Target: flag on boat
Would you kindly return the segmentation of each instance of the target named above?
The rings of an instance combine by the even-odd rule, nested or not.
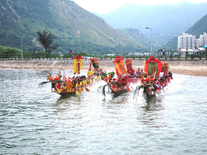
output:
[[[81,66],[82,66],[82,62],[84,58],[85,57],[80,56],[82,55],[77,55],[77,56],[73,58],[74,62],[74,74],[80,74]]]
[[[144,70],[146,73],[147,71],[149,75],[153,75],[153,74],[155,71],[157,75],[158,74],[162,71],[162,65],[161,61],[155,58],[153,57],[155,56],[150,56],[150,57],[145,63]]]
[[[127,70],[128,69],[131,67],[132,67],[132,60],[131,59],[127,59],[125,62]]]
[[[162,63],[162,70],[163,68],[164,72],[167,72],[169,67],[168,68],[168,63]]]
[[[117,55],[114,61],[113,61],[115,65],[117,74],[117,76],[127,74],[127,71],[124,65],[123,59],[123,55],[122,57],[118,56]]]
[[[92,57],[91,62],[94,68],[94,70],[98,70],[99,68],[99,66],[97,58],[93,58]]]

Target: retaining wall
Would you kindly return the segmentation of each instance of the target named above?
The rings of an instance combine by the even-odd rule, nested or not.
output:
[[[0,66],[1,68],[8,67],[14,68],[12,67],[20,67],[37,68],[46,67],[53,68],[57,68],[64,67],[73,68],[73,60],[71,59],[66,60],[60,59],[49,59],[45,60],[40,59],[36,60],[1,60],[0,62]],[[169,66],[203,66],[206,62],[207,61],[203,59],[201,60],[178,60],[167,60],[161,59],[162,62],[165,62],[169,64]],[[100,68],[109,68],[114,67],[114,64],[111,59],[102,59],[98,60],[98,61]],[[140,59],[134,59],[136,60],[132,60],[132,63],[134,68],[139,67],[143,67],[146,60],[147,59],[138,60]],[[83,60],[82,67],[84,68],[88,68],[90,64],[90,60]]]

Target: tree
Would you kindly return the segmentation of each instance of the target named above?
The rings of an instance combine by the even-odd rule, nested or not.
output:
[[[42,45],[46,52],[46,53],[50,53],[52,52],[60,46],[59,44],[55,43],[54,45],[52,44],[54,40],[56,37],[56,36],[46,29],[45,30],[41,32],[39,29],[37,32],[38,36],[37,41]]]
[[[8,58],[10,56],[11,57],[16,55],[15,49],[11,48],[10,49],[6,49],[5,51],[0,52],[0,54],[2,54],[6,57]]]

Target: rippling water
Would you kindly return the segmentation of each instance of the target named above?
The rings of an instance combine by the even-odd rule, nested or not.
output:
[[[85,92],[78,96],[71,96],[64,98],[55,93],[50,93],[50,83],[41,88],[37,86],[39,83],[46,80],[47,73],[40,70],[26,70],[0,69],[0,79],[1,83],[0,96],[0,154],[78,154],[207,154],[207,99],[206,95],[207,89],[207,78],[181,75],[174,75],[174,79],[166,89],[160,95],[155,98],[146,98],[140,94],[137,98],[133,99],[133,90],[120,96],[115,96],[109,93],[104,97],[97,90],[98,86],[103,85],[103,81],[92,87],[90,92]],[[55,76],[59,71],[53,70],[51,75]],[[72,75],[72,71],[66,71],[66,75]]]

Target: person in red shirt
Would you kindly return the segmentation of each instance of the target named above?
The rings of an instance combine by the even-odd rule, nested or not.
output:
[[[135,72],[133,68],[131,67],[130,66],[127,70],[128,74],[130,74],[130,76],[134,75],[134,71]]]
[[[71,49],[69,52],[69,56],[75,57],[73,55],[73,51]]]

